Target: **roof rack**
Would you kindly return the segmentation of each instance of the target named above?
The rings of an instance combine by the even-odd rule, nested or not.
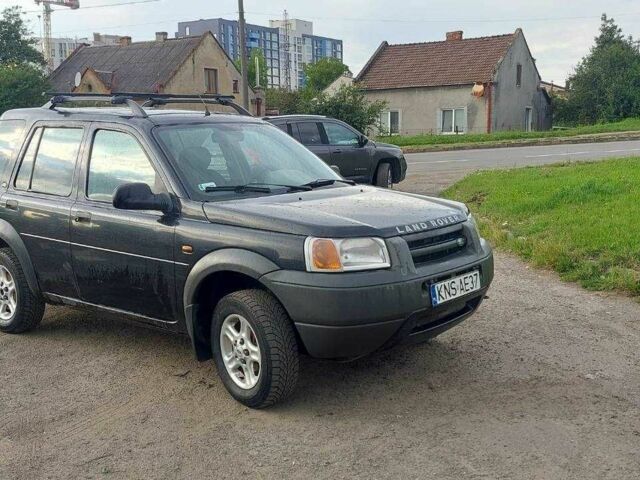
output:
[[[231,95],[195,95],[144,93],[131,93],[120,92],[109,94],[77,93],[49,93],[53,98],[42,107],[55,110],[58,105],[73,102],[105,102],[115,105],[126,105],[130,107],[134,117],[143,118],[149,117],[142,107],[151,107],[162,105],[183,103],[204,103],[207,116],[210,112],[206,108],[206,104],[216,104],[230,107],[237,111],[240,115],[249,116],[253,116],[250,112],[234,102],[235,97]],[[145,101],[141,106],[135,101]]]
[[[132,109],[133,116],[141,118],[148,118],[147,113],[133,99],[136,98],[129,94],[97,94],[75,93],[49,93],[53,97],[43,107],[51,110],[55,110],[57,106],[65,103],[76,102],[107,102],[113,105],[127,105]]]
[[[235,97],[232,95],[152,95],[148,100],[143,103],[143,107],[152,107],[170,104],[189,103],[201,103],[205,105],[205,109],[207,104],[214,104],[231,107],[242,116],[253,116],[249,111],[234,102]],[[205,113],[209,114],[208,108]]]

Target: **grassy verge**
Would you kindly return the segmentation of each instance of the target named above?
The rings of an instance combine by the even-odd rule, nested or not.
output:
[[[573,136],[636,131],[640,131],[640,118],[630,118],[619,122],[607,123],[557,130],[534,132],[508,131],[489,134],[440,135],[429,134],[410,136],[390,136],[378,137],[380,141],[397,145],[403,147],[436,146],[443,145],[466,144],[494,142],[547,138],[573,137]]]
[[[511,170],[489,171],[472,174],[444,192],[444,196],[467,202],[477,218],[482,232],[494,245],[515,253],[537,266],[556,270],[564,280],[576,281],[588,289],[621,291],[640,297],[640,157],[590,163],[523,168]]]

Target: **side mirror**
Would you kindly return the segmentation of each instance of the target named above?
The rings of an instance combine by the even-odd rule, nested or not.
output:
[[[125,210],[150,210],[159,211],[165,214],[173,212],[173,203],[171,197],[166,193],[162,193],[154,194],[146,183],[126,183],[119,186],[115,191],[113,198],[113,207]]]
[[[338,165],[330,165],[330,168],[336,173],[340,175],[341,175],[340,169]]]
[[[361,134],[358,139],[358,143],[360,147],[364,147],[369,141],[369,140],[365,135]]]

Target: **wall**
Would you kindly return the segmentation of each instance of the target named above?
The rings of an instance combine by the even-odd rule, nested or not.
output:
[[[387,110],[400,110],[400,133],[404,135],[412,135],[426,133],[438,133],[438,113],[442,108],[467,107],[467,133],[486,133],[486,106],[485,97],[478,98],[471,95],[472,85],[464,86],[421,88],[411,88],[388,90],[374,90],[365,92],[368,101],[383,100],[387,102]]]
[[[205,81],[204,68],[216,68],[218,72],[218,93],[224,95],[234,95],[236,103],[242,105],[243,101],[242,93],[233,93],[233,80],[238,80],[238,89],[241,90],[241,75],[216,41],[212,36],[207,35],[201,44],[179,69],[172,79],[165,86],[163,93],[182,94],[205,93]],[[229,108],[210,106],[211,110],[229,111]],[[202,104],[191,104],[188,108],[203,109]],[[255,94],[250,88],[249,93],[250,101],[255,99]],[[249,110],[255,113],[255,107],[250,103]]]
[[[549,128],[550,108],[543,93],[539,91],[540,79],[533,59],[528,49],[523,33],[518,31],[511,47],[499,67],[495,76],[494,99],[492,131],[507,130],[525,130],[525,107],[533,107],[534,131]],[[522,81],[520,87],[516,86],[517,64],[522,64]]]

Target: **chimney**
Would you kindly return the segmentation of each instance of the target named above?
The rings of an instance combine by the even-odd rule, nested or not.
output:
[[[156,32],[155,34],[156,42],[164,42],[166,41],[168,37],[168,33],[166,32]]]
[[[446,35],[446,41],[455,41],[462,40],[463,38],[463,31],[459,30],[460,31],[447,32]]]
[[[132,40],[130,36],[122,36],[124,37],[120,37],[119,42],[120,46],[126,47],[131,45]]]

